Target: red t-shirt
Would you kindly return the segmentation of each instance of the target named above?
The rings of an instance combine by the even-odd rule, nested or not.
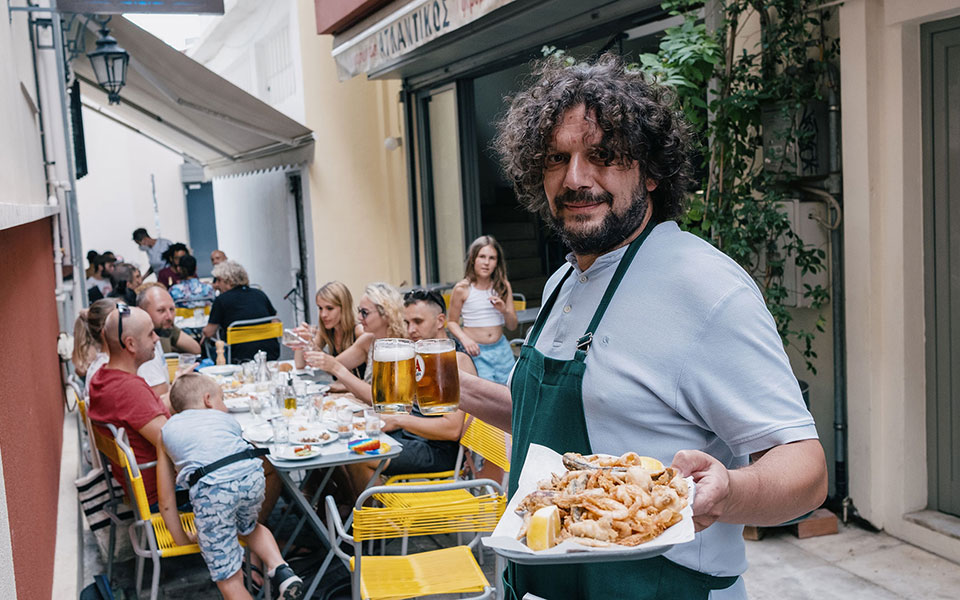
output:
[[[135,456],[138,463],[154,462],[157,458],[156,449],[151,442],[140,434],[139,430],[159,415],[169,418],[170,414],[160,399],[145,381],[140,376],[104,366],[95,373],[90,384],[90,406],[88,410],[89,418],[94,421],[109,423],[118,428],[124,428]],[[156,473],[154,467],[140,471],[149,504],[157,503]],[[126,483],[125,475],[117,465],[112,465],[114,476],[119,482]]]

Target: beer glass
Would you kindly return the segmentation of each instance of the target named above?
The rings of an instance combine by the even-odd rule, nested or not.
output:
[[[415,346],[417,354],[416,361],[417,401],[421,413],[425,415],[435,415],[457,411],[459,403],[459,373],[454,341],[448,338],[441,339],[428,339],[418,341]]]
[[[415,368],[415,347],[412,341],[399,338],[385,338],[374,341],[373,358],[372,391],[374,409],[382,413],[406,413],[410,412],[416,391]]]

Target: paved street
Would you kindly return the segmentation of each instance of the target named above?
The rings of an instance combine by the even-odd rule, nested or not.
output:
[[[856,526],[840,524],[840,534],[800,540],[787,530],[772,530],[760,541],[747,541],[747,551],[750,568],[745,577],[750,600],[940,600],[954,600],[960,587],[960,566],[919,549],[883,533],[871,533]],[[185,557],[164,562],[162,582],[163,598],[187,598],[202,600],[220,598],[199,557]],[[132,560],[117,567],[123,591],[117,598],[132,598],[134,564]],[[89,581],[93,574],[103,570],[88,544],[85,580]],[[421,540],[411,544],[411,550],[436,548],[435,542]],[[493,556],[488,552],[484,567],[489,579],[493,573]],[[294,562],[301,572],[309,568],[310,558],[301,558]],[[349,595],[335,594],[332,599],[349,598]]]

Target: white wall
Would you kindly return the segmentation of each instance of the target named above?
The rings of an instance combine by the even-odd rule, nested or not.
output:
[[[89,174],[77,182],[77,198],[84,254],[91,249],[99,251],[111,250],[125,259],[141,266],[144,272],[149,264],[145,255],[132,240],[132,230],[144,226],[153,237],[157,237],[150,175],[154,174],[160,219],[160,235],[176,242],[188,243],[185,199],[180,177],[181,156],[93,111],[84,109],[83,116]]]
[[[287,191],[287,180],[284,171],[276,170],[269,172],[237,177],[217,178],[213,180],[214,201],[217,218],[217,234],[219,246],[231,260],[239,262],[247,270],[251,283],[260,284],[285,324],[293,325],[292,306],[281,298],[295,285],[292,270],[297,242],[294,228],[290,224],[293,201]]]

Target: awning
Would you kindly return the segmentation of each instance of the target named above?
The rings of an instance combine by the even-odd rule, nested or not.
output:
[[[451,79],[495,62],[528,57],[531,48],[585,34],[590,30],[631,27],[663,16],[657,0],[397,0],[334,37],[333,54],[342,80],[364,72],[369,78],[403,78],[413,88]]]
[[[244,173],[309,162],[312,158],[314,138],[311,130],[251,95],[122,17],[114,16],[109,25],[111,33],[130,55],[127,83],[120,92],[121,105],[108,105],[107,95],[96,83],[89,61],[83,55],[72,61],[72,67],[81,84],[86,106],[141,132],[203,166],[206,178]],[[97,34],[91,29],[87,34],[87,48],[93,48]]]

